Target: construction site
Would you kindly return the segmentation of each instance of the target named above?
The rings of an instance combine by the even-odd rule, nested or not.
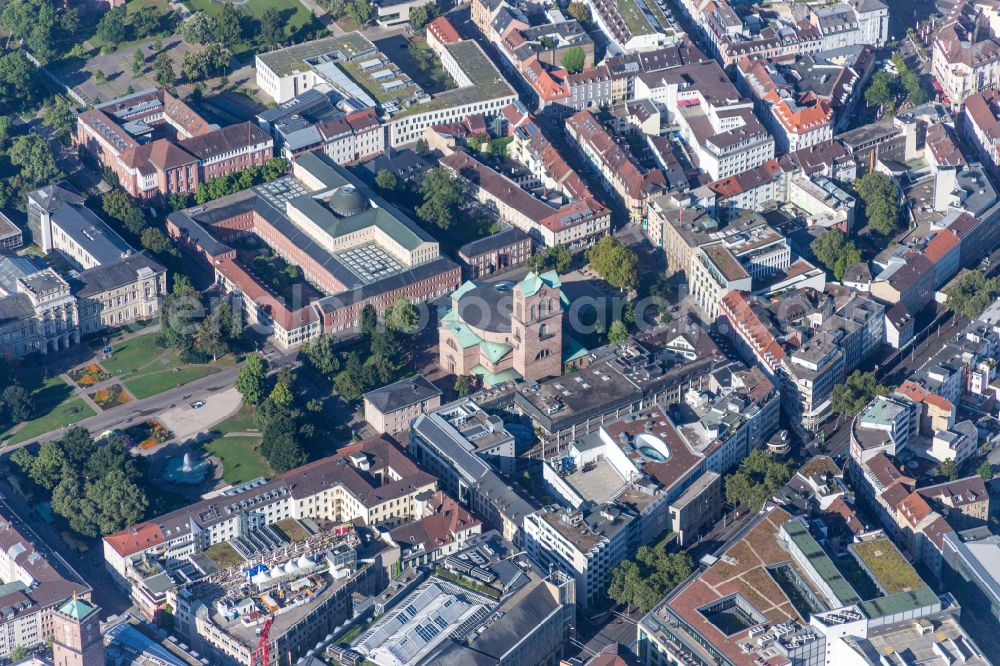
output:
[[[268,666],[291,663],[310,649],[352,615],[352,592],[370,593],[367,583],[374,580],[372,562],[358,559],[358,551],[362,543],[355,528],[345,525],[253,556],[248,560],[168,592],[168,602],[175,610],[175,629],[202,653],[212,655],[213,663]]]

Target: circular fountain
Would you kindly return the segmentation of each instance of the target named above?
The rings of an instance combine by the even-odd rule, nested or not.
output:
[[[205,459],[195,460],[190,452],[186,452],[183,456],[175,456],[168,459],[163,472],[161,478],[167,481],[187,485],[197,485],[203,483],[210,470],[212,464]]]

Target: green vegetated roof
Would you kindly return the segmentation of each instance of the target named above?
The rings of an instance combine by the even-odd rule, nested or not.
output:
[[[393,117],[399,118],[426,112],[515,95],[514,91],[476,43],[470,40],[465,40],[443,46],[450,52],[473,85],[453,88],[435,95],[429,101],[411,105]]]
[[[338,36],[317,40],[261,54],[256,57],[279,76],[284,76],[293,72],[309,70],[309,66],[303,61],[317,56],[339,50],[343,50],[347,56],[354,55],[359,52],[372,48],[372,43],[359,33],[353,32]]]
[[[890,540],[882,538],[876,540],[851,544],[849,548],[856,558],[861,562],[877,583],[887,595],[895,595],[899,593],[918,589],[926,586],[916,571]]]
[[[847,605],[860,603],[861,599],[817,541],[812,536],[804,524],[796,519],[784,524],[783,528],[803,555],[807,558],[811,566],[830,588],[843,605]]]
[[[904,613],[923,607],[932,606],[940,601],[933,591],[927,585],[917,589],[863,602],[860,606],[865,615],[871,619]]]

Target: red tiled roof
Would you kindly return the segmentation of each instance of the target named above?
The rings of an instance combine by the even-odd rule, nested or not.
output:
[[[724,295],[721,302],[723,310],[738,328],[741,335],[750,338],[755,353],[773,361],[773,367],[780,363],[785,356],[785,350],[768,328],[760,319],[743,293],[738,291],[731,291]]]
[[[445,17],[441,16],[430,22],[427,26],[427,30],[433,33],[436,39],[442,43],[447,44],[462,41],[458,32],[449,20]]]
[[[164,536],[158,525],[151,522],[141,523],[123,531],[104,537],[104,541],[122,557],[128,557],[163,543]]]
[[[932,509],[928,503],[919,494],[914,492],[907,497],[897,506],[897,510],[913,528],[932,513]]]
[[[956,234],[949,229],[945,229],[935,234],[932,240],[926,246],[923,253],[929,260],[936,263],[950,251],[958,246],[960,242]]]
[[[827,511],[838,515],[842,517],[846,526],[853,534],[857,535],[863,532],[865,528],[852,508],[846,502],[842,497],[836,497],[827,508]]]

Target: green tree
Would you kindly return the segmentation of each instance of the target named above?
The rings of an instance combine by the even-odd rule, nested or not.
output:
[[[161,52],[155,57],[152,68],[154,73],[154,79],[158,85],[165,87],[169,87],[175,84],[177,78],[175,72],[173,62],[170,57],[166,52]],[[223,6],[231,6],[227,4]]]
[[[127,10],[124,5],[108,11],[102,16],[96,27],[95,36],[100,40],[106,43],[110,50],[115,50],[121,42],[125,41],[126,37],[126,30]]]
[[[627,612],[631,612],[631,608],[635,603],[640,591],[644,584],[638,564],[631,560],[624,560],[611,571],[611,581],[608,591],[608,596],[617,603],[627,605]]]
[[[396,331],[409,335],[415,334],[420,321],[420,315],[418,310],[409,300],[406,296],[400,295],[386,314],[385,318],[387,326]]]
[[[38,101],[42,96],[42,92],[38,70],[22,51],[14,49],[0,56],[0,97],[3,101],[3,109],[6,113],[13,112],[22,112],[34,108]]]
[[[181,35],[186,42],[190,44],[204,44],[214,40],[216,33],[216,20],[202,11],[198,11],[193,13],[189,18],[182,23],[180,30]]]
[[[111,534],[136,523],[141,519],[148,505],[148,500],[140,488],[126,477],[122,470],[116,468],[86,488],[84,510],[89,506],[93,520],[101,534]]]
[[[31,133],[16,139],[7,154],[11,164],[19,169],[19,177],[26,186],[32,189],[52,183],[61,177],[61,172],[55,161],[50,147],[47,141],[38,134]]]
[[[838,229],[829,229],[813,241],[810,247],[819,262],[823,264],[834,276],[837,281],[842,280],[847,269],[852,265],[861,261],[861,254],[852,240],[848,240],[845,234]]]
[[[206,317],[198,326],[193,345],[198,352],[215,360],[229,352],[229,345],[216,321],[210,317]]]
[[[984,461],[977,469],[977,474],[987,483],[991,481],[993,477],[993,471],[992,466],[989,461]]]
[[[0,149],[3,149],[10,137],[13,122],[10,115],[0,115]]]
[[[160,254],[170,252],[173,248],[170,240],[167,236],[161,229],[153,227],[147,227],[141,231],[141,243],[144,248],[155,254]]]
[[[112,440],[100,445],[86,462],[83,473],[85,479],[91,481],[105,477],[112,471],[120,471],[128,481],[135,483],[140,482],[143,477],[135,462],[135,459],[128,450],[123,441]]]
[[[243,398],[244,402],[251,405],[257,405],[264,399],[267,379],[268,365],[266,359],[258,353],[252,353],[246,356],[245,364],[240,369],[237,375],[235,386]]]
[[[959,475],[958,467],[954,459],[948,459],[939,464],[939,470],[940,474],[950,481],[954,481],[958,479]]]
[[[753,512],[757,511],[791,478],[791,471],[787,465],[773,458],[757,448],[741,462],[738,471],[725,478],[726,501],[735,505],[744,504]]]
[[[129,16],[129,22],[132,32],[132,39],[143,39],[156,33],[160,30],[162,15],[156,7],[150,6],[144,6]]]
[[[353,0],[347,7],[347,13],[354,22],[361,26],[366,25],[372,17],[372,7],[367,0]]]
[[[284,432],[265,439],[266,447],[262,445],[262,449],[266,449],[265,457],[272,469],[276,472],[281,473],[305,464],[308,460],[307,454],[296,440],[293,434],[288,432]]]
[[[951,310],[965,315],[971,318],[977,318],[1000,294],[1000,278],[987,279],[979,269],[966,272],[955,284],[943,290],[947,298],[945,305]]]
[[[613,236],[608,235],[586,250],[586,256],[592,268],[611,285],[620,289],[629,289],[635,286],[638,281],[637,267],[638,259],[635,253]]]
[[[583,70],[585,62],[585,53],[581,47],[575,46],[566,50],[561,60],[562,66],[566,69],[569,74],[576,74]]]
[[[454,386],[456,392],[460,397],[464,397],[470,394],[476,390],[478,384],[477,377],[474,375],[465,374],[457,376]]]
[[[190,204],[190,194],[178,192],[177,193],[173,193],[168,196],[168,206],[171,211],[179,211],[187,208]]]
[[[339,370],[340,366],[339,359],[334,348],[334,337],[322,332],[319,336],[301,345],[299,349],[299,358],[311,369],[321,375],[328,376]]]
[[[260,20],[260,35],[262,43],[269,46],[273,46],[279,43],[284,39],[285,31],[285,21],[281,12],[277,9],[273,7],[268,7],[261,13]]]
[[[9,420],[13,423],[17,423],[26,420],[30,417],[32,409],[32,403],[31,394],[23,387],[16,385],[9,385],[3,389],[2,396],[2,403]]]
[[[644,546],[637,551],[635,560],[624,560],[613,570],[608,595],[613,601],[626,604],[628,613],[633,605],[643,612],[647,612],[662,600],[664,596],[690,576],[694,569],[690,556],[685,553],[667,553],[664,549]]]
[[[361,334],[367,338],[371,338],[376,330],[378,325],[378,318],[376,310],[372,304],[368,303],[363,306],[359,316],[359,325]]]
[[[20,645],[16,645],[12,651],[9,658],[12,663],[16,664],[16,663],[25,659],[31,654],[27,647]]]
[[[526,264],[533,271],[539,274],[551,270],[555,270],[559,273],[563,273],[568,270],[572,262],[572,256],[564,246],[560,245],[549,247],[530,256]]]
[[[102,197],[102,208],[105,213],[112,218],[120,221],[124,219],[128,211],[134,206],[125,192],[119,189],[113,189],[106,193]]]
[[[145,58],[141,50],[142,49],[135,49],[132,66],[132,74],[133,78],[139,77],[143,72],[145,68]]]
[[[96,448],[95,442],[89,432],[81,427],[72,427],[65,433],[60,441],[60,446],[65,456],[68,468],[72,471],[82,473],[86,466],[87,462],[95,452]]]
[[[233,46],[240,42],[243,38],[242,27],[242,21],[244,17],[243,11],[232,3],[223,3],[222,8],[216,19],[213,34],[213,41],[217,42],[228,48]]]
[[[52,129],[55,137],[65,143],[71,134],[76,123],[76,118],[73,112],[68,105],[60,98],[46,110],[43,120],[44,124]]]
[[[399,180],[392,172],[386,169],[380,169],[377,173],[375,179],[376,186],[384,193],[395,192],[399,187]]]
[[[418,217],[443,229],[449,229],[455,221],[459,207],[463,201],[463,195],[461,183],[446,167],[436,167],[427,172],[421,184],[421,193],[423,197],[423,202],[415,211]]]
[[[291,390],[287,384],[283,382],[277,382],[273,388],[268,398],[277,405],[284,407],[290,406],[294,399]]]
[[[884,236],[894,233],[899,228],[900,212],[898,201],[898,187],[896,183],[890,176],[878,171],[873,171],[856,180],[854,186],[862,200],[869,228],[874,232]]]
[[[219,44],[209,44],[205,49],[197,52],[192,51],[185,54],[182,65],[182,71],[186,79],[190,81],[200,81],[218,76],[227,71],[232,55],[230,51]],[[244,171],[240,173],[254,173],[252,172]]]
[[[78,474],[70,469],[66,471],[57,485],[53,488],[50,505],[54,513],[66,519],[73,530],[81,535],[93,537],[97,535],[97,525],[92,521],[92,511],[85,511],[83,484]]]
[[[343,371],[335,378],[334,387],[339,396],[347,402],[353,402],[359,399],[365,391],[365,381],[364,372],[360,358],[357,352],[350,352],[346,358]]]
[[[889,388],[878,383],[875,373],[871,371],[865,372],[856,369],[843,383],[835,385],[831,394],[831,405],[832,409],[846,416],[854,417],[869,403],[877,396],[883,396],[889,394]]]
[[[436,2],[431,2],[424,5],[412,8],[409,14],[411,27],[415,30],[420,30],[428,23],[436,18],[440,15],[440,9]]]
[[[585,26],[589,25],[591,21],[591,14],[588,6],[583,2],[573,0],[575,1],[569,3],[566,10],[570,17],[576,20]]]
[[[892,98],[892,79],[888,73],[883,71],[879,71],[871,77],[869,84],[865,92],[865,99],[868,105],[877,107],[888,103]]]
[[[608,334],[608,341],[611,343],[617,343],[622,342],[628,339],[629,335],[626,325],[622,320],[615,320],[611,325]]]

